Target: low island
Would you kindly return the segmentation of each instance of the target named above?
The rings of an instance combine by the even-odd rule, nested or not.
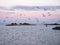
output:
[[[51,28],[54,30],[60,30],[60,26],[55,26],[57,27]]]
[[[43,24],[46,25],[60,25],[60,24],[54,23],[52,24]]]
[[[14,23],[10,23],[12,24],[6,24],[6,26],[16,26],[27,25],[36,25],[36,24],[24,23],[18,23],[20,24]]]
[[[56,30],[60,30],[60,28],[60,24],[55,23],[53,24],[43,24],[47,26],[48,25],[59,25],[59,26],[57,26],[51,29]]]

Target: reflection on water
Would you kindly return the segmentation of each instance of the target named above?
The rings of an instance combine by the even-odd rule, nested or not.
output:
[[[50,26],[50,25],[46,27],[45,25],[38,25],[34,26],[0,26],[0,45],[60,45],[60,31],[58,30],[52,30],[53,27],[56,27],[54,25]]]

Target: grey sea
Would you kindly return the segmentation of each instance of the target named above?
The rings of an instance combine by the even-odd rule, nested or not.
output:
[[[60,45],[60,31],[58,30],[53,30],[52,28],[56,26],[57,25],[48,25],[47,27],[44,25],[36,25],[34,26],[0,26],[0,45]]]

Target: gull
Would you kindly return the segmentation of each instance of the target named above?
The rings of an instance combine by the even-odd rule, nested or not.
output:
[[[51,16],[50,12],[48,12],[49,15],[47,16]]]
[[[19,15],[22,16],[22,14]]]
[[[31,20],[29,17],[28,20]]]
[[[6,22],[6,20],[3,20],[3,22]]]
[[[7,16],[6,18],[8,18]]]
[[[39,19],[37,18],[35,18],[38,23],[39,21]]]
[[[43,17],[47,17],[43,14],[42,13]]]
[[[48,9],[44,8],[45,11]]]

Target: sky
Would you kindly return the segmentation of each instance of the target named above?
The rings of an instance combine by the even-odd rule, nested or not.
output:
[[[0,6],[2,6],[9,7],[18,5],[29,6],[60,6],[60,0],[0,0]]]
[[[5,10],[0,10],[0,24],[6,24],[7,23],[8,24],[13,22],[14,24],[15,22],[19,24],[20,23],[24,23],[25,22],[29,23],[38,24],[51,23],[60,23],[60,10],[46,10],[48,11],[41,10],[37,11],[39,10],[34,11],[33,9],[33,11],[27,10],[17,10],[13,11]],[[1,17],[1,15],[2,15],[2,16]]]
[[[18,22],[23,22],[36,23],[43,23],[41,22],[45,23],[43,22],[48,23],[46,22],[50,23],[53,22],[54,23],[58,21],[59,24],[60,22],[60,10],[51,10],[53,11],[49,10],[48,11],[40,10],[34,10],[36,11],[32,10],[34,11],[26,10],[8,10],[0,9],[0,24],[5,23]],[[0,0],[0,6],[9,8],[15,6],[60,6],[60,0]],[[29,15],[28,16],[28,14],[29,14]],[[2,15],[2,16],[1,17],[1,15]],[[45,15],[45,16],[44,17],[44,15]]]

